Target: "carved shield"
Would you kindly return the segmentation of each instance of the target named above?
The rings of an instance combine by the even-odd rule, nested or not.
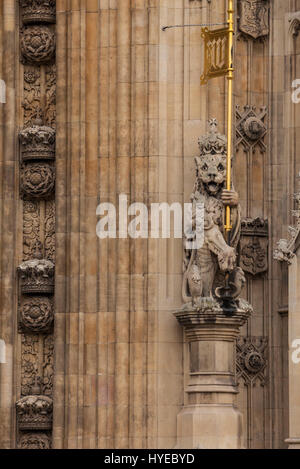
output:
[[[256,39],[262,36],[268,35],[269,31],[269,6],[267,0],[240,0],[240,14],[239,27],[241,31],[247,34]]]
[[[240,267],[246,272],[254,276],[260,273],[267,271],[268,265],[267,239],[255,237],[254,238],[242,239],[240,249]]]

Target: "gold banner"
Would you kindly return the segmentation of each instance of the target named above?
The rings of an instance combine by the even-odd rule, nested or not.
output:
[[[201,36],[204,40],[204,72],[200,79],[202,85],[206,84],[208,80],[215,77],[224,76],[228,73],[229,69],[228,67],[229,63],[229,29],[227,27],[211,31],[207,28],[202,28]]]

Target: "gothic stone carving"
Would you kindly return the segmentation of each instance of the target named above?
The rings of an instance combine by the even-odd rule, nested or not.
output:
[[[30,394],[32,386],[36,380],[38,375],[38,369],[37,369],[39,358],[39,339],[38,335],[34,334],[22,334],[21,338],[22,342],[21,357],[22,357],[21,364],[21,395],[25,396]]]
[[[267,343],[267,339],[260,337],[246,337],[238,339],[237,343],[237,358],[236,362],[238,379],[243,378],[246,385],[255,385],[257,379],[263,387],[265,383],[265,368],[267,363],[266,359]]]
[[[242,269],[236,267],[236,247],[239,239],[240,229],[240,210],[237,199],[237,194],[233,191],[225,192],[226,172],[226,161],[227,145],[225,136],[221,135],[217,132],[217,119],[210,119],[210,132],[199,140],[200,157],[196,157],[196,182],[191,199],[193,206],[193,223],[195,222],[196,210],[196,204],[200,203],[204,205],[204,245],[199,249],[185,249],[183,288],[182,294],[185,303],[198,304],[202,302],[201,298],[214,296],[219,298],[223,291],[225,272],[230,272],[229,288],[234,299],[238,297],[245,282],[245,278]],[[232,217],[233,229],[231,235],[231,247],[225,242],[223,222],[224,210],[223,196],[232,198]]]
[[[44,229],[45,237],[44,241],[45,251],[45,258],[54,262],[55,262],[55,200],[47,200],[46,203],[45,212]]]
[[[44,336],[43,341],[43,375],[42,386],[43,394],[48,396],[52,396],[53,390],[54,363],[54,339],[53,335],[47,335],[49,336]]]
[[[31,259],[33,260],[26,261],[20,264],[18,268],[21,278],[21,290],[23,294],[53,294],[54,290],[54,265],[51,261],[43,259]]]
[[[32,297],[32,298],[24,300],[21,305],[19,310],[20,318],[20,327],[23,329],[27,329],[33,332],[38,333],[42,333],[49,332],[52,328],[54,316],[53,304],[49,298],[45,297]]]
[[[34,257],[34,251],[35,247],[39,241],[40,237],[40,206],[38,200],[30,201],[26,201],[25,199],[23,207],[23,260],[28,260]]]
[[[289,31],[291,35],[295,38],[299,36],[298,35],[300,30],[300,12],[298,11],[289,14],[289,18],[288,20],[290,24],[289,27]]]
[[[24,127],[29,126],[36,122],[40,120],[42,124],[41,117],[43,113],[41,107],[41,73],[40,68],[34,67],[31,65],[27,65],[24,70],[24,98],[22,104],[24,111]]]
[[[46,163],[29,163],[24,165],[21,171],[21,194],[23,197],[36,198],[47,198],[52,195],[55,185],[55,172],[53,167]]]
[[[51,64],[46,67],[46,92],[45,113],[44,111],[45,119],[45,123],[52,128],[56,128],[56,64]]]
[[[51,430],[52,424],[52,420],[53,404],[52,399],[47,396],[35,395],[30,395],[22,398],[16,403],[16,407],[18,426],[20,430],[46,430],[44,431]]]
[[[24,24],[37,23],[55,23],[56,17],[56,0],[21,0],[22,14],[23,22]]]
[[[240,244],[240,267],[246,272],[254,276],[268,270],[268,221],[260,218],[252,219],[248,218],[243,220],[242,221],[242,233]]]
[[[289,239],[281,239],[277,244],[277,246],[274,252],[274,259],[282,262],[286,262],[291,265],[293,259],[295,256],[294,249],[295,251],[295,242],[299,235],[300,231],[300,193],[293,195],[296,202],[297,209],[292,211],[293,216],[296,218],[296,224],[293,228],[291,225],[288,229],[289,235]]]
[[[53,58],[55,50],[55,36],[49,27],[45,26],[31,26],[24,28],[21,38],[21,52],[23,57],[26,62],[40,64],[47,63]]]
[[[242,111],[238,104],[236,107],[236,139],[237,137],[236,145],[242,144],[246,150],[253,149],[258,145],[262,151],[266,151],[266,146],[264,142],[264,138],[267,132],[267,128],[265,122],[267,111],[267,107],[262,107],[258,113],[256,107],[248,105],[244,107]]]
[[[34,125],[34,126],[25,128],[19,132],[19,137],[21,146],[21,150],[22,160],[53,160],[55,157],[55,130],[51,128],[46,126],[42,126]]]
[[[268,0],[240,0],[239,5],[239,30],[255,39],[269,34],[269,7]]]
[[[51,441],[47,434],[43,433],[37,433],[33,432],[35,433],[26,433],[22,435],[19,439],[18,444],[18,448],[21,449],[29,449],[29,450],[33,449],[44,450],[51,449]]]

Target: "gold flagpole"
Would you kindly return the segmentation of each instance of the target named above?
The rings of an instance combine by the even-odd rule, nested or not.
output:
[[[226,186],[227,190],[231,190],[231,167],[232,145],[232,129],[233,125],[232,120],[233,92],[233,81],[234,77],[233,58],[233,46],[234,24],[234,17],[233,0],[228,0],[228,32],[229,36],[228,41],[228,49],[229,47],[228,56],[228,71],[227,75],[228,85],[228,104],[227,108],[228,113],[227,120],[228,124],[227,133],[228,148],[227,157],[227,177]],[[226,206],[226,221],[225,228],[227,236],[229,240],[229,233],[232,229],[231,222],[231,215],[230,206]]]

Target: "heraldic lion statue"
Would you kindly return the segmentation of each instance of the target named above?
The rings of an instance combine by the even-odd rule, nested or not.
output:
[[[184,272],[182,294],[185,303],[199,304],[203,298],[221,299],[225,281],[225,273],[229,280],[230,295],[233,299],[239,296],[245,283],[245,277],[241,268],[237,266],[236,248],[240,238],[241,224],[240,207],[238,201],[238,194],[233,190],[226,190],[226,164],[227,146],[226,137],[217,132],[217,119],[210,119],[209,124],[209,133],[203,137],[199,138],[200,155],[195,158],[196,166],[196,178],[193,195],[191,195],[193,224],[193,236],[195,240],[195,227],[196,205],[201,202],[204,206],[204,242],[201,248],[191,249],[185,245],[184,260]],[[232,230],[230,234],[230,246],[226,240],[224,227],[225,221],[225,208],[227,204],[231,207],[231,216]],[[187,238],[186,241],[194,241]]]

